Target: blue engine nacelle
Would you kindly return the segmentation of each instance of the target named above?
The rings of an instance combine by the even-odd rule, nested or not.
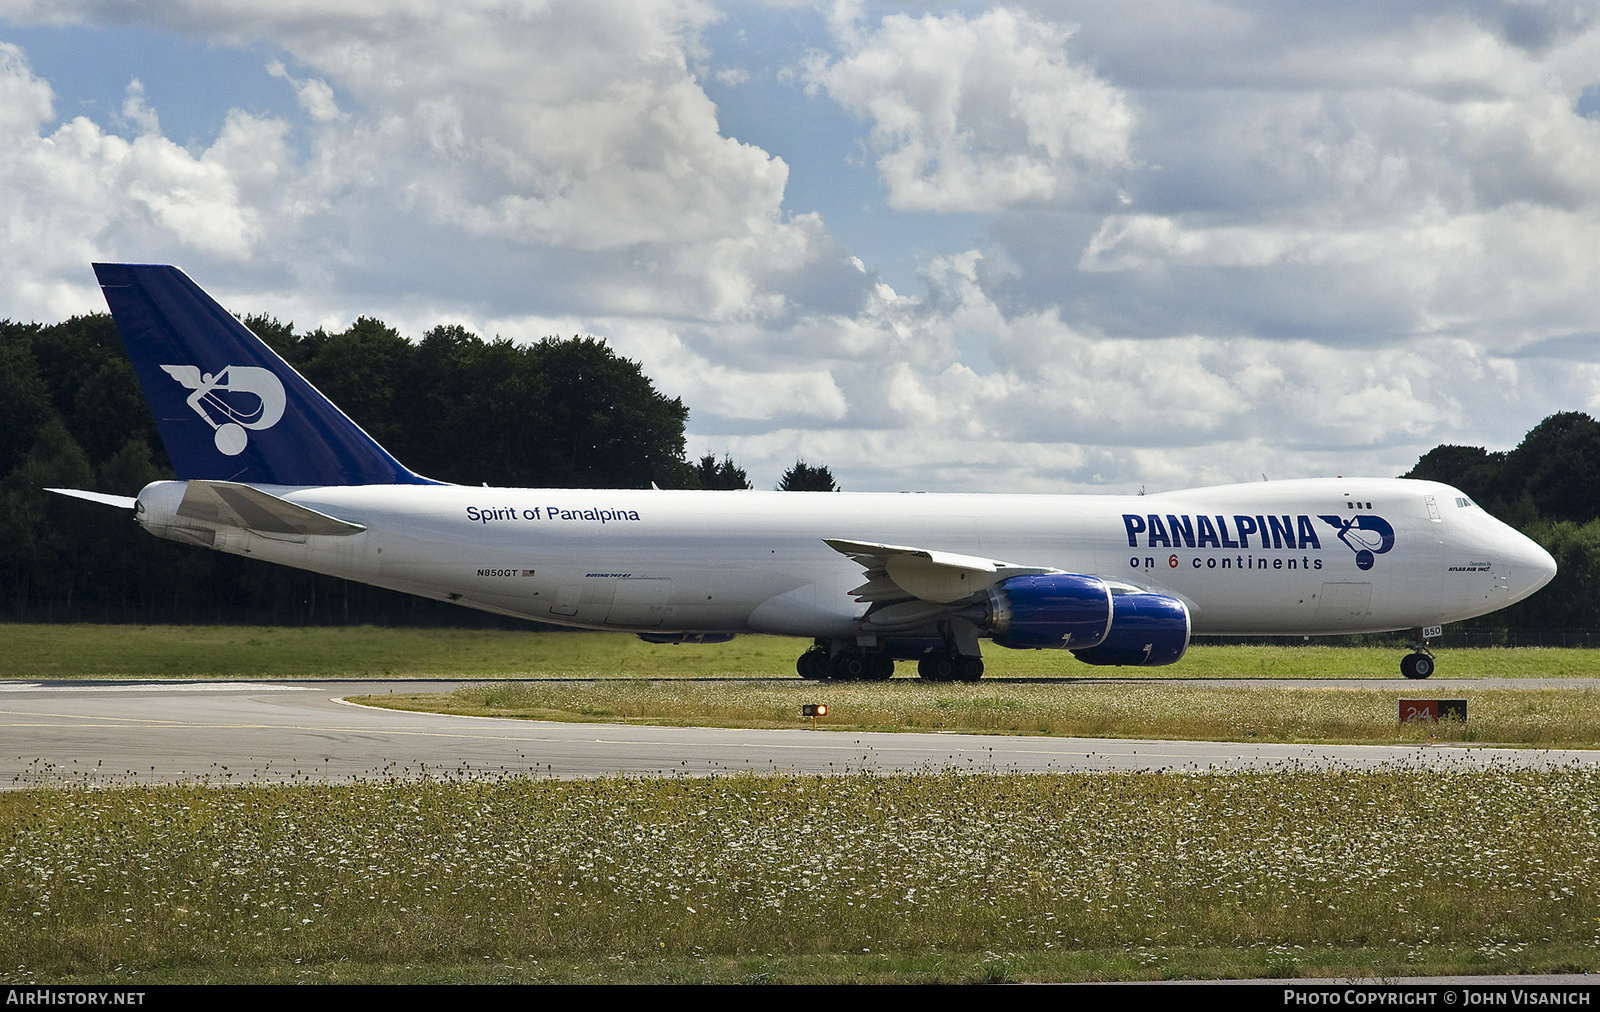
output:
[[[1099,644],[1087,649],[1074,649],[1074,654],[1080,660],[1094,665],[1156,666],[1174,663],[1185,654],[1190,636],[1190,618],[1186,605],[1176,598],[1148,593],[1130,593],[1113,596],[1113,613],[1109,635]]]
[[[1002,646],[1019,649],[1081,649],[1095,646],[1105,640],[1112,626],[1112,595],[1106,583],[1095,577],[1072,574],[1051,574],[1013,577],[999,583],[989,592],[988,625],[993,641]]]

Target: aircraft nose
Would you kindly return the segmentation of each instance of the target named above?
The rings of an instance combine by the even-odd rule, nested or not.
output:
[[[1519,601],[1533,594],[1551,581],[1557,573],[1557,564],[1549,552],[1532,540],[1518,532],[1508,532],[1506,554],[1510,561],[1511,601]]]

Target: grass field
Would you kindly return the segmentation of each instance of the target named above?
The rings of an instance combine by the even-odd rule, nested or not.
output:
[[[831,711],[817,726],[838,731],[923,731],[1159,739],[1377,744],[1450,741],[1545,747],[1588,748],[1600,747],[1600,693],[1590,689],[1481,689],[1444,691],[1406,683],[1380,688],[1277,688],[1220,687],[1168,682],[932,684],[912,680],[862,684],[678,682],[608,680],[592,682],[527,681],[477,684],[446,693],[357,696],[353,701],[390,708],[469,715],[584,722],[617,722],[684,726],[797,727],[800,703],[826,701]],[[1467,698],[1469,722],[1397,722],[1397,698],[1440,697]]]
[[[1600,771],[1283,770],[1215,774],[765,776],[547,781],[485,778],[305,785],[42,788],[0,793],[0,982],[967,982],[1600,971]],[[1299,647],[1197,647],[1179,666],[1135,675],[1087,667],[1056,653],[989,650],[991,683],[938,686],[903,677],[878,685],[812,685],[792,675],[798,641],[748,636],[718,647],[658,647],[616,634],[417,630],[0,626],[0,678],[446,678],[484,681],[427,705],[483,713],[576,719],[795,726],[799,701],[829,701],[833,727],[1282,740],[1396,741],[1431,737],[1546,745],[1600,744],[1595,693],[1580,689],[1453,689],[1471,705],[1470,725],[1396,728],[1393,699],[1442,693],[1393,676],[1398,651]],[[1600,650],[1463,650],[1440,654],[1443,676],[1600,676]],[[1258,688],[1206,684],[1216,678],[1344,678],[1348,687]]]
[[[305,980],[974,981],[1595,971],[1600,961],[1600,772],[1557,769],[1538,772],[1284,771],[1221,774],[973,775],[383,782],[350,785],[31,790],[0,795],[0,982]]]
[[[725,645],[650,645],[628,634],[612,633],[338,627],[125,626],[0,624],[0,678],[180,677],[185,678],[683,678],[796,678],[794,661],[808,642],[789,638],[744,635]],[[1091,667],[1060,651],[1015,651],[991,647],[984,652],[989,678],[1265,678],[1368,678],[1398,682],[1399,649],[1298,646],[1288,641],[1282,646],[1196,646],[1175,666],[1139,670]],[[1448,650],[1439,655],[1439,677],[1600,677],[1600,650],[1523,648]],[[899,677],[912,677],[915,666],[902,662]]]

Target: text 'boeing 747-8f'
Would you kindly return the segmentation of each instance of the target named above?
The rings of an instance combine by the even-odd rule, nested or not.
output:
[[[628,631],[659,642],[714,641],[751,631],[812,639],[797,666],[804,677],[887,679],[897,659],[917,659],[924,679],[980,678],[980,639],[1015,649],[1056,649],[1093,665],[1166,665],[1181,659],[1193,635],[1305,635],[1411,630],[1415,648],[1400,665],[1408,677],[1426,677],[1434,668],[1425,643],[1443,624],[1492,612],[1533,594],[1556,573],[1551,555],[1449,486],[1425,481],[1355,478],[1292,480],[1132,496],[826,493],[488,488],[438,483],[408,470],[183,273],[171,266],[100,264],[94,268],[179,480],[151,483],[135,499],[73,490],[55,490],[134,510],[138,522],[158,536],[502,614],[575,627]]]

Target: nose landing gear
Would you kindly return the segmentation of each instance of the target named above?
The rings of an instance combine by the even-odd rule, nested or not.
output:
[[[1419,680],[1429,678],[1435,669],[1435,662],[1433,657],[1430,653],[1416,652],[1406,655],[1400,662],[1401,673],[1408,679]]]
[[[1442,627],[1436,626],[1412,630],[1408,645],[1414,651],[1401,659],[1400,666],[1402,675],[1407,679],[1418,680],[1426,679],[1434,673],[1436,664],[1434,656],[1427,646],[1427,639],[1442,635]]]

